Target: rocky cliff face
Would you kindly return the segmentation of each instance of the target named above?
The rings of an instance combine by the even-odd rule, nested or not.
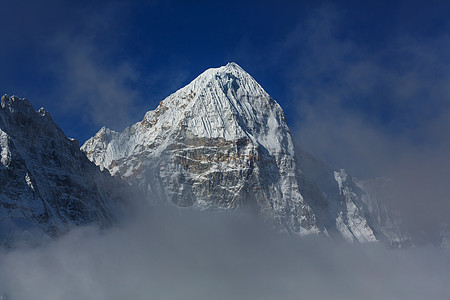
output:
[[[1,97],[0,120],[0,230],[2,235],[8,234],[9,230],[18,229],[38,228],[51,235],[55,235],[68,229],[73,225],[95,223],[102,226],[107,225],[118,216],[118,208],[123,206],[124,202],[120,195],[120,189],[126,190],[127,186],[117,178],[113,178],[106,172],[102,172],[79,150],[78,141],[67,138],[54,122],[48,112],[42,108],[35,112],[28,100],[5,96]]]
[[[248,73],[233,62],[223,67],[207,70],[186,86],[163,100],[155,110],[147,112],[143,120],[119,133],[103,128],[81,148],[93,162],[144,191],[149,203],[217,210],[251,208],[283,230],[299,235],[322,232],[327,235],[339,236],[351,241],[375,241],[384,236],[371,221],[367,204],[362,200],[366,194],[342,171],[336,172],[324,164],[317,164],[315,158],[304,153],[299,156],[295,153],[292,137],[281,108]]]

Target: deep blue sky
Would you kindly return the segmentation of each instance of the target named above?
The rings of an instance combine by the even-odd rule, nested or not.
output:
[[[0,30],[0,92],[27,98],[37,108],[44,106],[67,135],[83,141],[90,137],[103,125],[119,130],[141,119],[145,112],[156,107],[163,98],[188,83],[205,69],[235,61],[251,74],[285,109],[289,124],[297,138],[305,146],[338,165],[348,163],[348,148],[357,149],[361,160],[372,155],[371,151],[386,151],[392,141],[403,141],[409,145],[431,148],[450,135],[448,123],[450,96],[450,40],[450,1],[184,1],[95,1],[9,1],[0,0],[2,23]],[[355,172],[362,171],[353,165]]]

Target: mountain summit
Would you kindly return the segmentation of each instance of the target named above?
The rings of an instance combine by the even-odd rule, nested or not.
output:
[[[376,241],[378,236],[385,237],[375,222],[371,222],[367,195],[344,171],[334,172],[330,167],[318,164],[313,156],[303,154],[297,158],[291,133],[287,125],[284,113],[280,106],[251,76],[235,63],[230,63],[223,67],[208,69],[186,86],[164,99],[155,110],[147,112],[142,120],[120,133],[103,128],[81,147],[91,161],[115,175],[121,177],[144,192],[149,203],[173,205],[180,207],[194,207],[199,209],[220,210],[250,208],[283,230],[300,235],[322,232],[327,235],[336,235],[352,241]],[[314,174],[322,174],[318,182],[308,176],[308,167],[314,168]],[[298,166],[299,162],[306,167]]]
[[[187,134],[201,138],[210,139],[222,139],[228,141],[248,138],[255,144],[260,145],[269,151],[279,152],[287,151],[293,156],[293,146],[289,138],[290,134],[281,108],[250,75],[235,63],[230,63],[225,66],[218,68],[208,69],[189,84],[168,97],[154,110],[146,113],[142,121],[125,130],[124,135],[130,130],[134,133],[138,129],[145,129],[146,139],[134,142],[141,145],[152,143],[163,136],[170,136],[181,130]],[[133,153],[135,145],[121,143],[119,148],[101,146],[100,153],[92,153],[87,151],[94,161],[101,166],[109,168],[111,162]],[[114,139],[118,134],[103,127],[98,134]],[[95,150],[88,147],[95,141],[91,139],[83,145],[82,149]],[[112,168],[112,173],[116,173],[116,169]]]

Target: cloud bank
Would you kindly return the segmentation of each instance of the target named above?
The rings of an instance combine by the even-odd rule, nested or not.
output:
[[[199,213],[154,211],[125,224],[103,231],[91,227],[77,228],[60,239],[37,246],[21,245],[12,250],[0,252],[0,294],[10,299],[220,299],[428,299],[447,299],[450,295],[447,283],[450,273],[450,256],[447,250],[432,248],[421,248],[405,250],[391,250],[376,244],[362,246],[337,243],[317,238],[295,239],[288,236],[277,234],[250,216],[236,215],[207,216]]]

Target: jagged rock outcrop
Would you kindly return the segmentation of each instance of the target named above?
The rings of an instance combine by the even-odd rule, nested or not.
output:
[[[10,97],[6,96],[1,97],[0,118],[0,234],[4,236],[11,230],[21,229],[38,228],[53,236],[63,232],[74,225],[94,223],[104,226],[109,224],[117,218],[125,204],[123,193],[128,189],[128,185],[117,178],[112,178],[107,171],[103,172],[86,158],[85,154],[80,151],[77,140],[69,139],[53,121],[49,113],[42,108],[36,111],[28,101],[14,96]]]

